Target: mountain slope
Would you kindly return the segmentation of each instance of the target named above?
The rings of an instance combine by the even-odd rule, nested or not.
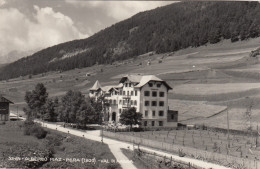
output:
[[[223,39],[231,39],[232,42],[260,36],[260,4],[257,2],[183,2],[170,5],[145,12],[140,13],[130,18],[105,29],[86,39],[72,41],[57,45],[40,51],[28,57],[19,60],[6,66],[1,69],[0,79],[5,79],[32,74],[37,74],[53,70],[71,70],[69,69],[91,66],[97,63],[101,64],[112,63],[113,61],[131,58],[150,51],[155,51],[159,53],[174,51],[192,46],[195,47],[210,43],[216,43]]]

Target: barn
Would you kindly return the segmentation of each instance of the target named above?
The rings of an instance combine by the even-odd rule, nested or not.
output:
[[[9,119],[10,112],[9,109],[9,104],[14,104],[14,103],[4,97],[0,95],[0,121],[8,121]]]

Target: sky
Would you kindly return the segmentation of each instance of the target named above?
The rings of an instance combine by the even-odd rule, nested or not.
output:
[[[0,0],[0,64],[13,61],[25,56],[31,55],[35,52],[45,48],[51,46],[68,41],[86,38],[103,29],[132,16],[140,12],[152,9],[173,3],[170,1],[94,1],[72,0]]]

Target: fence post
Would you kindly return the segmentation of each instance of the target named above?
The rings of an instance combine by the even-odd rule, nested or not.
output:
[[[172,168],[172,155],[171,157],[171,162],[170,163]]]

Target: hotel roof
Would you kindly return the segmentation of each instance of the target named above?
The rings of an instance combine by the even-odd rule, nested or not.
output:
[[[158,81],[164,83],[164,84],[168,89],[172,89],[166,82],[154,75],[143,75],[145,76],[137,75],[127,75],[129,76],[125,76],[121,78],[120,83],[124,83],[127,79],[132,82],[137,83],[139,83],[135,86],[133,87],[138,87],[136,88],[144,86],[145,84],[151,81]]]
[[[143,75],[140,81],[141,82],[134,87],[137,87],[138,88],[143,86],[149,82],[152,81],[158,81],[163,83],[168,89],[172,89],[166,82],[159,78],[153,75],[145,75],[144,77]]]
[[[101,88],[102,88],[98,80],[97,80],[93,86],[93,87],[88,90],[97,90]]]

